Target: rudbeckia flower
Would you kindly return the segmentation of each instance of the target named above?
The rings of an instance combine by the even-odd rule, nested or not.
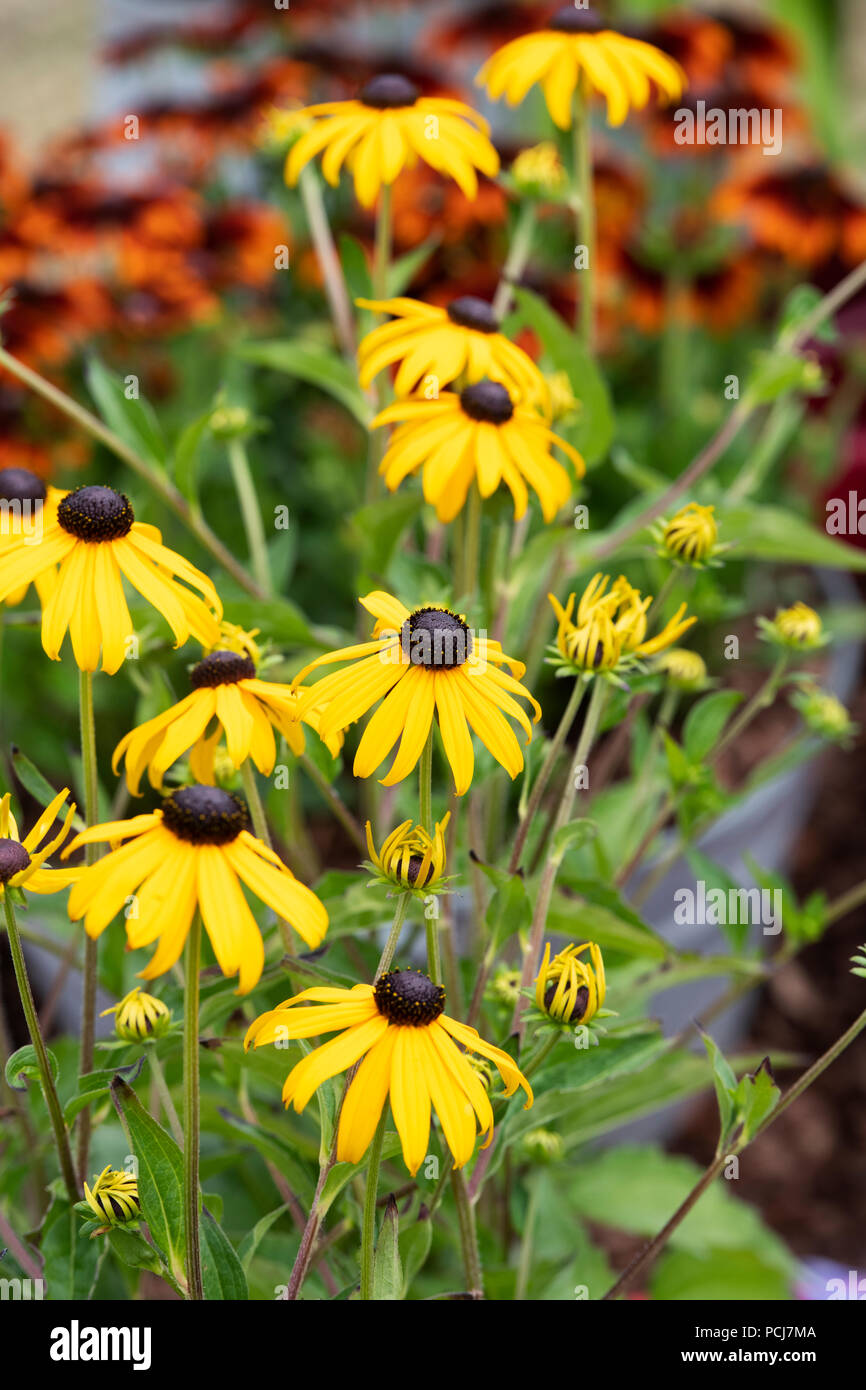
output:
[[[313,892],[298,881],[276,854],[247,830],[248,810],[241,798],[214,787],[195,785],[175,790],[156,811],[126,820],[95,825],[80,833],[65,849],[64,857],[81,846],[95,842],[126,843],[82,870],[70,897],[67,911],[72,921],[83,919],[89,937],[97,938],[116,915],[127,907],[125,921],[129,948],[134,949],[160,942],[141,978],[154,979],[174,966],[183,949],[195,910],[199,910],[223,975],[239,975],[239,994],[246,994],[259,981],[265,957],[261,934],[241,888],[241,883],[297,931],[308,946],[316,948],[327,933],[328,913]]]
[[[42,644],[47,656],[57,660],[68,628],[76,662],[85,672],[97,670],[102,652],[102,669],[112,675],[122,666],[134,630],[123,589],[122,575],[165,617],[179,646],[193,634],[206,648],[215,645],[220,633],[217,620],[222,614],[222,605],[210,579],[178,554],[164,546],[157,528],[137,522],[128,498],[108,487],[91,485],[78,488],[62,497],[53,520],[46,517],[41,541],[35,545],[20,544],[11,551],[0,551],[0,602],[60,567],[42,618]]]
[[[492,178],[499,172],[499,157],[489,139],[487,122],[467,105],[451,98],[422,97],[415,85],[402,75],[384,74],[371,79],[361,90],[357,100],[328,102],[307,107],[295,113],[298,124],[312,119],[312,126],[301,135],[289,153],[285,168],[287,184],[294,185],[308,162],[323,151],[322,174],[332,186],[338,185],[341,166],[346,161],[352,171],[357,199],[365,209],[374,205],[382,185],[392,185],[404,168],[413,168],[419,158],[438,172],[453,179],[468,198],[477,196],[477,170]]]
[[[393,388],[398,396],[405,396],[419,389],[427,377],[434,377],[439,390],[465,375],[468,385],[486,378],[504,385],[513,400],[537,406],[549,415],[549,393],[543,374],[529,356],[501,333],[499,321],[487,301],[473,296],[463,296],[452,301],[446,309],[408,298],[356,301],[361,307],[394,317],[366,335],[358,348],[361,387],[366,389],[381,370],[400,361]]]
[[[588,10],[568,5],[556,12],[545,29],[512,40],[492,55],[477,76],[477,84],[485,86],[491,98],[497,99],[504,95],[509,105],[519,104],[533,85],[540,82],[550,115],[559,128],[568,129],[572,121],[574,95],[580,81],[606,99],[608,124],[619,127],[625,120],[631,107],[642,109],[650,99],[652,81],[666,100],[675,100],[682,94],[686,76],[676,62],[647,42],[616,33]]]
[[[115,1005],[101,1013],[100,1018],[115,1014],[115,1030],[119,1038],[129,1042],[140,1042],[150,1038],[158,1038],[165,1032],[171,1022],[171,1012],[162,1000],[145,992],[137,986]]]
[[[86,1203],[100,1220],[107,1221],[108,1226],[122,1225],[138,1220],[141,1214],[137,1180],[134,1175],[118,1170],[112,1170],[109,1164],[96,1178],[92,1190],[85,1181],[84,1188]]]
[[[571,944],[551,959],[551,945],[547,942],[541,967],[536,980],[536,1006],[556,1022],[573,1024],[590,1022],[604,1004],[606,989],[605,973],[601,950],[594,941],[579,946]],[[580,957],[588,950],[590,954],[590,962],[583,961]]]
[[[799,600],[789,608],[777,610],[775,618],[771,621],[759,616],[758,625],[764,638],[778,646],[785,647],[795,651],[810,651],[826,645],[830,639],[824,631],[821,617],[814,609]]]
[[[371,777],[400,738],[398,751],[383,785],[395,785],[410,774],[419,760],[436,714],[457,795],[463,795],[473,781],[474,757],[470,727],[513,779],[523,768],[523,755],[506,715],[522,726],[529,742],[532,733],[529,718],[513,696],[531,703],[536,721],[541,708],[519,680],[526,667],[503,653],[499,643],[471,633],[463,618],[440,606],[423,606],[410,611],[394,596],[375,590],[359,601],[376,619],[373,640],[325,654],[311,663],[295,678],[297,684],[318,667],[351,661],[346,670],[329,674],[301,694],[299,717],[314,709],[319,715],[319,735],[326,740],[347,728],[380,701],[359,743],[353,767],[355,777]],[[514,674],[499,669],[508,666]]]
[[[660,654],[654,668],[663,673],[669,685],[680,690],[692,692],[702,689],[707,683],[707,667],[702,657],[696,652],[683,648],[672,647]]]
[[[535,411],[514,403],[505,385],[486,379],[465,387],[459,394],[447,391],[432,401],[414,399],[392,404],[374,418],[371,427],[398,422],[379,469],[390,491],[394,491],[407,476],[422,467],[424,499],[435,506],[439,521],[451,522],[464,505],[471,485],[476,479],[482,497],[490,497],[503,482],[513,494],[515,519],[524,516],[528,502],[528,485],[537,493],[545,521],[551,522],[573,492],[567,470],[550,453],[554,445],[572,459],[578,478],[586,471],[582,456],[555,433]]]
[[[627,666],[672,646],[682,634],[697,621],[695,617],[685,617],[686,603],[682,605],[661,631],[651,638],[647,638],[647,613],[653,601],[651,596],[644,598],[622,575],[608,588],[611,578],[598,572],[587,586],[575,610],[576,594],[571,594],[564,608],[553,594],[548,595],[558,621],[556,645],[559,657],[564,664],[584,673],[612,671],[621,666]]]
[[[11,797],[8,792],[0,801],[0,900],[7,885],[13,888],[26,887],[29,892],[48,894],[60,891],[78,878],[80,870],[58,870],[43,867],[45,862],[66,838],[76,807],[71,803],[58,835],[39,848],[67,798],[69,789],[63,789],[48,805],[31,831],[22,839],[10,807]]]
[[[403,891],[413,890],[426,892],[440,880],[445,870],[446,858],[444,832],[450,819],[450,812],[436,825],[432,836],[422,825],[414,825],[410,819],[404,822],[388,835],[382,844],[381,850],[377,851],[373,839],[371,823],[366,822],[366,834],[371,863],[384,880]]]
[[[718,545],[718,526],[715,519],[713,506],[705,506],[692,502],[675,514],[670,521],[659,522],[660,553],[678,563],[701,568],[724,548]]]
[[[496,1065],[509,1097],[521,1085],[527,1096],[526,1109],[534,1101],[530,1085],[508,1054],[482,1040],[476,1030],[445,1015],[445,990],[420,971],[394,970],[382,975],[375,985],[358,984],[351,989],[314,988],[303,991],[253,1022],[245,1038],[245,1048],[339,1031],[341,1036],[321,1045],[296,1064],[283,1087],[283,1102],[301,1112],[321,1083],[362,1061],[347,1091],[340,1113],[337,1141],[337,1161],[359,1163],[373,1137],[388,1097],[407,1168],[414,1176],[428,1151],[432,1102],[457,1168],[462,1167],[473,1155],[477,1131],[485,1135],[484,1148],[493,1136],[493,1114],[487,1091],[466,1057],[467,1052],[479,1054]],[[312,1007],[294,1007],[307,1001]]]
[[[132,795],[138,795],[140,780],[146,768],[151,786],[160,789],[167,770],[190,748],[190,771],[199,783],[213,784],[216,748],[225,733],[229,762],[238,769],[249,756],[264,777],[272,773],[276,758],[275,728],[284,736],[292,752],[300,757],[306,744],[297,711],[301,694],[291,686],[259,679],[251,655],[222,648],[208,654],[193,669],[189,677],[194,690],[174,706],[127,733],[114,750],[113,765],[114,773],[125,756],[127,784]],[[340,740],[332,738],[330,748],[334,757],[339,752]],[[315,729],[318,717],[311,712],[305,721]],[[213,733],[206,732],[213,721],[217,724]]]
[[[11,467],[0,470],[0,560],[22,547],[31,548],[39,543],[46,527],[55,524],[58,504],[66,494],[47,484],[38,475],[25,468]],[[53,568],[36,576],[35,585],[40,602],[44,606],[49,600],[56,574]],[[26,595],[30,580],[7,595],[5,601],[9,606],[17,606]]]

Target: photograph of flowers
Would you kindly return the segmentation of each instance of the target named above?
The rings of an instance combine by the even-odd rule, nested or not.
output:
[[[866,1299],[866,665],[866,4],[855,0],[75,0],[3,0],[0,121],[0,1301],[69,1305],[76,1321],[54,1328],[53,1361],[115,1359],[94,1325],[100,1304],[161,1305],[177,1336],[184,1302],[519,1301],[617,1304],[616,1327],[648,1304],[750,1304],[715,1314],[716,1358],[812,1361],[815,1304]],[[795,1303],[798,1340],[773,1341],[762,1303]],[[676,1357],[701,1340],[709,1313],[682,1313]]]

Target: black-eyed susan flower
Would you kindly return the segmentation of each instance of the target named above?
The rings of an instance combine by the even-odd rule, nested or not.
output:
[[[575,610],[576,594],[571,594],[564,608],[553,594],[548,595],[557,618],[556,662],[583,674],[608,673],[630,666],[673,645],[696,621],[696,617],[686,617],[686,603],[682,605],[664,627],[654,637],[647,637],[648,621],[647,614],[653,601],[651,596],[643,597],[622,575],[611,585],[609,576],[597,573],[586,587]]]
[[[550,140],[521,151],[512,162],[509,173],[518,191],[531,197],[556,198],[567,190],[568,175],[559,155],[556,145]]]
[[[115,1005],[102,1012],[100,1018],[115,1014],[115,1030],[119,1038],[129,1042],[139,1042],[160,1037],[170,1025],[171,1013],[167,1005],[160,999],[145,992],[138,985]]]
[[[154,979],[174,966],[183,949],[194,913],[198,908],[223,975],[239,975],[239,993],[246,994],[259,980],[265,959],[261,932],[241,888],[242,884],[296,930],[309,947],[316,948],[327,933],[328,913],[313,892],[297,880],[276,854],[247,830],[248,810],[241,798],[212,786],[191,785],[173,792],[156,811],[126,820],[95,825],[80,833],[64,850],[64,857],[85,844],[105,842],[120,846],[81,871],[67,908],[72,921],[83,919],[88,935],[95,939],[124,908],[128,946],[134,950],[158,941],[157,949],[139,978]]]
[[[178,554],[164,546],[157,528],[137,522],[127,497],[108,487],[87,485],[66,494],[58,504],[55,517],[45,523],[39,544],[20,544],[10,551],[0,552],[0,602],[60,567],[42,618],[42,644],[47,656],[57,660],[68,629],[76,662],[81,670],[96,671],[102,654],[102,669],[113,675],[123,664],[134,629],[124,593],[123,577],[164,616],[180,646],[192,634],[207,647],[215,645],[219,635],[218,619],[222,616],[222,605],[210,579]]]
[[[43,479],[28,469],[18,467],[0,468],[0,558],[15,552],[22,546],[32,547],[40,542],[46,526],[54,525],[58,505],[66,493],[45,483]],[[40,602],[44,606],[50,598],[56,571],[52,568],[36,576],[34,583]],[[8,606],[17,606],[24,598],[30,585],[29,580],[6,596],[5,601]]]
[[[472,296],[461,296],[443,308],[405,297],[386,300],[358,300],[358,305],[393,317],[365,336],[358,349],[360,383],[365,390],[381,370],[400,362],[393,384],[398,397],[417,391],[431,377],[438,391],[465,376],[467,385],[486,379],[502,384],[514,401],[549,411],[548,389],[543,375],[529,356],[501,333],[499,321],[488,301]]]
[[[411,168],[420,160],[456,182],[467,198],[474,199],[478,188],[477,171],[493,178],[499,171],[499,158],[488,137],[489,127],[484,119],[463,102],[448,98],[421,96],[418,88],[402,75],[380,74],[364,85],[356,100],[320,103],[294,113],[297,123],[312,122],[289,151],[285,168],[287,184],[294,185],[310,160],[322,154],[322,174],[331,185],[338,185],[341,168],[345,162],[353,174],[356,196],[363,207],[373,207],[381,187],[393,184],[404,168]]]
[[[575,92],[580,82],[606,99],[608,123],[614,127],[623,124],[631,108],[642,109],[650,99],[652,82],[666,101],[677,100],[684,89],[685,76],[680,66],[653,45],[606,28],[602,20],[588,9],[568,5],[557,11],[545,28],[510,41],[490,57],[476,78],[494,100],[504,96],[509,105],[519,104],[533,85],[540,83],[551,118],[563,130],[571,126]]]
[[[684,648],[672,647],[660,654],[655,663],[655,669],[663,673],[669,686],[682,691],[693,692],[703,689],[708,682],[706,665],[703,659],[698,653]]]
[[[367,724],[354,759],[354,776],[370,777],[390,753],[399,737],[399,748],[383,785],[395,785],[410,774],[419,760],[436,717],[444,749],[453,774],[456,793],[462,796],[471,784],[474,768],[471,728],[513,779],[523,768],[523,756],[509,719],[516,721],[531,740],[531,723],[516,699],[527,700],[537,721],[541,708],[519,680],[526,667],[503,653],[499,643],[471,632],[462,617],[442,607],[430,605],[409,610],[400,600],[382,591],[373,591],[359,601],[376,620],[373,640],[325,654],[306,666],[294,680],[297,685],[320,666],[351,662],[347,669],[329,674],[301,693],[299,717],[314,709],[319,716],[319,734],[327,742],[381,702]]]
[[[410,820],[406,820],[387,836],[378,851],[375,846],[370,822],[366,822],[366,835],[371,867],[381,879],[403,891],[426,892],[440,881],[445,871],[446,857],[444,833],[450,819],[450,812],[436,825],[432,835],[421,825],[416,825]]]
[[[6,888],[22,888],[40,894],[49,894],[60,891],[76,880],[80,871],[46,868],[45,863],[66,838],[75,812],[74,803],[69,806],[60,829],[56,835],[43,844],[69,793],[65,788],[48,805],[30,832],[22,840],[11,807],[11,795],[7,792],[0,801],[0,899]]]
[[[487,1090],[465,1056],[473,1052],[495,1064],[509,1097],[521,1085],[527,1096],[526,1109],[533,1103],[531,1087],[508,1054],[482,1040],[476,1030],[445,1015],[445,990],[420,971],[393,970],[381,976],[375,985],[358,984],[351,989],[317,988],[307,989],[256,1020],[246,1034],[246,1048],[338,1031],[341,1035],[315,1049],[294,1066],[283,1088],[283,1102],[301,1112],[321,1083],[361,1062],[341,1107],[337,1140],[337,1160],[358,1164],[369,1146],[387,1100],[402,1143],[404,1162],[413,1176],[427,1155],[432,1106],[439,1118],[456,1167],[462,1167],[473,1155],[477,1132],[485,1134],[484,1147],[493,1139],[493,1114]]]
[[[538,1008],[555,1022],[569,1024],[590,1023],[603,1006],[606,992],[605,972],[601,950],[594,941],[579,945],[571,944],[551,959],[551,945],[547,942],[536,984],[535,1000]],[[580,958],[587,950],[591,954],[588,962]]]
[[[773,644],[790,650],[803,652],[819,649],[831,639],[824,633],[822,621],[818,613],[803,602],[799,601],[790,607],[778,610],[772,621],[759,616],[758,625],[762,637]]]
[[[424,499],[435,506],[439,521],[450,522],[464,506],[470,486],[476,481],[481,495],[487,499],[504,483],[512,493],[515,519],[524,516],[528,502],[528,487],[537,493],[545,521],[550,522],[573,493],[569,474],[550,452],[554,446],[570,457],[579,478],[586,472],[582,456],[555,433],[535,411],[514,402],[505,385],[485,378],[464,388],[459,394],[447,391],[434,400],[412,399],[395,403],[376,415],[371,427],[398,423],[379,469],[388,488],[394,492],[407,476],[422,468]]]
[[[116,747],[113,758],[114,772],[125,757],[127,784],[132,795],[138,795],[141,778],[146,768],[151,786],[161,788],[166,771],[190,749],[190,771],[199,783],[213,784],[217,749],[224,734],[229,762],[236,770],[249,757],[264,777],[273,771],[277,754],[274,728],[284,736],[291,751],[299,757],[304,751],[306,739],[297,713],[301,694],[291,686],[259,679],[253,657],[244,652],[218,648],[204,657],[190,672],[191,693],[167,710],[127,733]],[[318,723],[316,713],[310,713],[305,720],[314,729]],[[339,740],[331,739],[330,748],[335,757],[339,750]]]
[[[718,544],[718,527],[714,513],[716,508],[692,502],[680,510],[668,521],[660,521],[656,532],[659,543],[659,554],[678,564],[699,568],[711,563],[724,547]]]
[[[809,682],[791,696],[791,703],[797,708],[810,731],[827,740],[844,744],[850,741],[857,732],[858,726],[851,718],[848,711],[839,699],[830,692],[822,690]]]
[[[92,1189],[85,1180],[84,1191],[87,1205],[100,1221],[106,1222],[107,1227],[127,1224],[138,1220],[141,1214],[137,1178],[132,1174],[112,1169],[109,1164],[95,1179]]]

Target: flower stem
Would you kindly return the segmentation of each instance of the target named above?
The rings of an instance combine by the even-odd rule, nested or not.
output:
[[[200,1084],[198,1023],[199,1017],[199,983],[201,940],[201,919],[197,910],[191,924],[186,945],[185,965],[183,1050],[184,1055],[184,1206],[186,1265],[188,1298],[200,1302],[203,1298],[199,1219]]]
[[[318,177],[310,166],[302,171],[299,181],[299,188],[313,245],[320,268],[337,338],[342,352],[347,359],[354,361],[356,348],[354,317],[341,264],[334,242]]]
[[[586,681],[580,676],[575,682],[568,703],[534,782],[526,808],[518,829],[508,867],[510,873],[517,872],[526,839],[541,802],[552,772],[575,718],[586,689]]]
[[[372,1297],[374,1252],[375,1248],[376,1206],[380,1165],[385,1126],[386,1110],[384,1106],[369,1151],[362,1225],[360,1299],[368,1302]]]
[[[373,294],[375,299],[384,300],[388,298],[389,267],[392,247],[392,190],[390,185],[382,184],[376,222],[374,257],[372,277]],[[367,503],[375,501],[379,486],[379,466],[384,455],[387,443],[387,431],[381,428],[370,432],[365,497]],[[381,411],[386,403],[386,381],[380,378],[375,388],[376,410]]]
[[[88,827],[98,823],[98,776],[93,698],[93,672],[80,670],[79,675],[79,707],[85,822]],[[82,977],[81,1032],[79,1075],[84,1076],[93,1070],[95,1042],[95,1023],[98,959],[98,941],[85,933]],[[77,1159],[79,1182],[87,1178],[91,1132],[91,1115],[89,1107],[84,1107],[79,1116]],[[90,844],[85,847],[85,863],[91,866],[99,856],[98,846]]]
[[[264,527],[246,447],[242,439],[234,438],[228,441],[228,455],[235,489],[239,502],[253,573],[258,586],[266,596],[272,596],[273,589]]]
[[[389,970],[392,964],[412,894],[408,892],[404,892],[399,895],[396,910],[389,936],[381,956],[374,978],[374,984]]]
[[[167,1117],[173,1134],[179,1145],[183,1147],[183,1128],[181,1124],[167,1084],[163,1068],[152,1043],[147,1053],[153,1080],[159,1100]]]
[[[594,279],[595,243],[595,214],[592,169],[590,105],[583,80],[578,83],[575,93],[573,120],[574,164],[575,191],[578,202],[576,221],[578,244],[586,248],[587,266],[577,270],[579,313],[576,328],[585,348],[591,352],[594,346],[595,326],[595,283]]]
[[[514,1297],[514,1301],[522,1301],[526,1299],[532,1263],[533,1245],[539,1202],[539,1185],[537,1180],[530,1183],[527,1209],[524,1221],[523,1234]]]
[[[483,501],[476,481],[472,482],[469,491],[465,538],[464,583],[464,596],[477,593],[479,589],[479,568]]]
[[[30,985],[10,892],[7,886],[3,893],[8,938],[18,990],[32,1045],[36,1056],[42,1087],[52,1126],[62,1175],[70,1202],[75,1204],[79,1195],[67,1131],[49,1062]]]
[[[300,761],[306,772],[321,794],[336,818],[343,827],[355,845],[362,854],[368,853],[363,829],[347,807],[334,786],[325,777],[312,759],[306,753],[301,755]]]
[[[462,1169],[452,1169],[451,1179],[459,1225],[462,1252],[468,1293],[471,1298],[478,1300],[484,1299],[483,1274],[478,1244],[474,1209]]]
[[[512,239],[492,305],[493,314],[500,321],[509,311],[512,304],[514,283],[520,279],[529,259],[537,218],[537,208],[530,198],[523,203],[517,218]]]
[[[431,833],[433,824],[432,813],[432,770],[433,728],[432,723],[419,764],[419,792],[420,824]],[[426,918],[426,939],[429,976],[436,983],[441,983],[442,975],[437,918]]]

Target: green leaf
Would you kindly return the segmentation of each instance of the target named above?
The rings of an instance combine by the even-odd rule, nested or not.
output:
[[[441,236],[433,235],[420,245],[396,260],[389,266],[387,280],[388,297],[396,297],[404,294],[411,282],[424,264],[428,261],[441,242]]]
[[[866,570],[866,553],[817,528],[798,515],[780,508],[750,503],[741,507],[718,507],[719,522],[736,543],[736,553],[738,557],[777,561],[788,560],[803,564],[861,571]]]
[[[124,381],[106,368],[97,357],[91,357],[86,366],[85,375],[88,386],[100,416],[113,432],[131,448],[149,462],[163,468],[167,457],[166,442],[153,408],[144,397],[127,399]]]
[[[702,761],[717,743],[734,709],[742,700],[742,695],[735,691],[717,691],[703,697],[692,706],[686,718],[683,729],[683,745],[687,759],[695,763]]]
[[[720,1049],[710,1036],[702,1032],[701,1035],[713,1069],[713,1077],[720,1114],[720,1145],[723,1145],[731,1130],[736,1113],[737,1079]]]
[[[276,1208],[261,1218],[242,1240],[238,1253],[244,1273],[248,1275],[251,1264],[260,1243],[269,1230],[282,1215],[289,1211],[289,1205],[285,1204]]]
[[[372,1299],[376,1301],[396,1301],[402,1299],[403,1287],[403,1275],[400,1257],[398,1236],[399,1220],[396,1201],[392,1193],[388,1198],[377,1242],[373,1260],[372,1285]]]
[[[710,1249],[699,1254],[678,1250],[664,1251],[651,1276],[650,1291],[652,1299],[662,1301],[719,1301],[723,1300],[755,1302],[791,1300],[791,1276],[753,1250]]]
[[[198,504],[198,491],[197,478],[202,440],[208,427],[212,412],[209,409],[185,427],[178,439],[174,449],[173,470],[175,483],[184,496],[193,504]]]
[[[738,1111],[743,1126],[741,1139],[743,1144],[748,1144],[762,1123],[776,1107],[781,1097],[781,1090],[776,1086],[768,1057],[764,1059],[754,1074],[747,1074],[741,1079],[736,1095]]]
[[[549,859],[558,865],[569,851],[580,849],[597,835],[598,829],[596,822],[588,818],[576,818],[561,827],[553,837],[548,854]]]
[[[142,1211],[154,1243],[176,1279],[184,1279],[184,1252],[183,1156],[180,1149],[172,1137],[149,1115],[127,1083],[118,1077],[112,1084],[112,1097],[132,1151],[137,1161],[139,1195]]]
[[[238,355],[244,359],[282,372],[320,388],[342,404],[364,428],[368,428],[372,417],[370,407],[359,386],[355,369],[331,350],[316,343],[285,340],[275,340],[257,343],[244,343],[238,349]]]
[[[57,791],[29,759],[14,745],[11,750],[11,756],[14,772],[24,787],[44,809],[55,799]],[[77,813],[70,822],[77,831],[83,830],[86,824]],[[58,818],[62,819],[68,811],[68,803],[65,802],[58,812]]]
[[[202,1211],[200,1227],[202,1279],[205,1300],[213,1301],[246,1301],[248,1297],[246,1277],[240,1259],[223,1231],[206,1208]]]
[[[410,1291],[414,1279],[425,1263],[432,1245],[433,1223],[429,1212],[426,1207],[422,1206],[415,1222],[405,1230],[400,1238],[400,1256],[403,1268],[403,1284],[402,1297],[405,1299]]]
[[[812,394],[821,383],[820,373],[813,362],[795,353],[787,353],[781,350],[757,353],[754,371],[746,386],[746,397],[757,403],[768,403],[789,392],[802,390]]]
[[[364,247],[356,238],[346,233],[341,233],[338,243],[341,263],[350,298],[353,302],[360,298],[373,298],[370,271]]]
[[[671,954],[671,947],[648,926],[638,925],[604,907],[589,903],[567,899],[560,895],[554,895],[547,919],[549,933],[560,933],[571,938],[595,941],[605,950],[616,950],[632,956],[640,956],[662,961]]]
[[[164,1275],[164,1268],[157,1253],[139,1232],[119,1227],[112,1227],[106,1238],[113,1252],[121,1263],[132,1269],[144,1269],[159,1275]]]
[[[422,512],[424,504],[421,495],[403,491],[395,493],[360,508],[350,517],[351,525],[360,542],[360,566],[362,573],[375,580],[385,576],[396,547],[408,528]]]
[[[706,887],[706,925],[719,927],[736,952],[742,951],[749,936],[750,927],[751,903],[746,907],[738,885],[726,869],[692,846],[686,847],[686,857],[695,875]],[[720,892],[725,896],[722,906],[717,901],[710,902],[710,895]],[[737,920],[729,920],[733,915]]]
[[[801,284],[793,288],[787,296],[783,304],[779,320],[779,330],[782,335],[794,334],[809,317],[823,299],[822,291],[810,284]],[[814,330],[813,336],[818,340],[829,343],[835,341],[838,335],[831,315]]]
[[[55,1195],[44,1221],[40,1243],[43,1265],[42,1275],[47,1299],[51,1301],[84,1301],[91,1297],[106,1248],[100,1236],[93,1239],[82,1238],[82,1223],[74,1209],[65,1199]]]
[[[496,951],[514,934],[528,927],[531,923],[532,909],[523,879],[519,874],[508,875],[506,880],[493,894],[487,909],[485,920],[491,932],[490,947]]]
[[[607,386],[593,359],[566,324],[538,295],[523,287],[514,286],[517,310],[502,328],[510,337],[519,327],[528,326],[537,334],[555,369],[565,371],[581,407],[577,422],[571,432],[575,446],[582,454],[588,466],[598,461],[607,453],[613,436],[614,422],[611,402]]]
[[[41,1081],[36,1052],[32,1045],[28,1044],[15,1051],[7,1060],[5,1071],[5,1079],[10,1088],[17,1091],[25,1091],[29,1080]],[[55,1083],[59,1072],[57,1061],[53,1051],[46,1049],[50,1072]],[[25,1084],[17,1084],[20,1078]]]
[[[335,1163],[328,1175],[323,1186],[319,1202],[320,1211],[323,1217],[336,1198],[348,1182],[365,1171],[366,1162],[356,1164],[341,1162]],[[381,1158],[383,1162],[403,1151],[398,1133],[386,1130],[383,1141]]]

